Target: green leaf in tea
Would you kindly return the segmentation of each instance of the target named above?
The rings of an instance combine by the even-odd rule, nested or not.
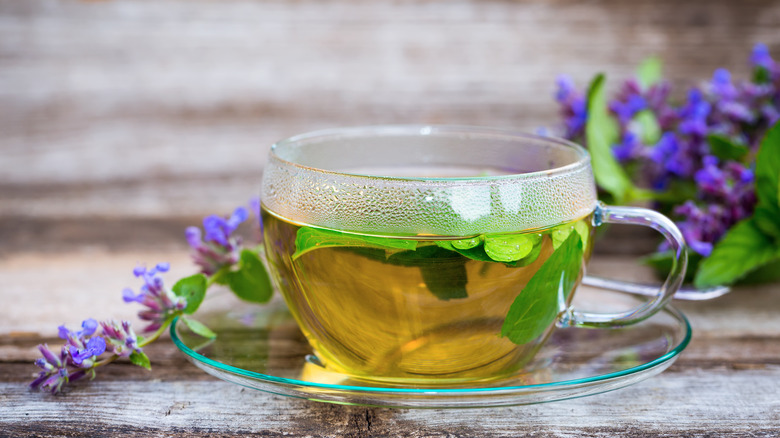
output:
[[[397,265],[418,267],[424,282],[429,291],[439,299],[446,300],[464,298],[468,297],[466,286],[468,281],[466,267],[467,260],[460,256],[457,251],[434,245],[418,247],[416,251],[405,251],[396,253],[387,258],[384,262]]]
[[[180,279],[172,288],[172,291],[178,296],[185,298],[187,304],[183,312],[186,314],[193,314],[200,306],[205,296],[207,287],[207,280],[204,274],[196,274],[191,276]]]
[[[534,262],[538,258],[541,253],[542,246],[541,241],[537,244],[534,247],[529,254],[521,259],[514,262],[504,264],[510,267],[524,267],[529,265]]]
[[[747,147],[737,143],[725,136],[720,134],[711,134],[707,136],[708,144],[713,155],[723,160],[742,160],[747,155],[749,151]]]
[[[214,339],[217,335],[210,329],[207,326],[200,322],[191,318],[183,317],[182,320],[191,331],[196,334],[202,337],[210,339]]]
[[[151,370],[151,365],[150,360],[144,352],[136,350],[130,354],[129,359],[131,363],[135,365],[140,366],[148,370]]]
[[[471,238],[467,239],[455,240],[451,242],[452,247],[456,249],[465,250],[471,249],[481,244],[482,240],[481,236]]]
[[[479,245],[469,249],[458,249],[453,246],[452,241],[448,240],[449,241],[436,241],[435,243],[440,247],[460,254],[466,257],[477,261],[486,262],[493,262],[495,261],[486,254],[483,245]]]
[[[530,254],[534,247],[541,242],[541,235],[536,233],[528,233],[524,234],[502,234],[486,235],[484,243],[484,251],[493,261],[508,262],[514,262],[522,259]]]
[[[750,218],[737,223],[715,247],[711,255],[702,261],[696,274],[694,282],[697,287],[702,288],[733,283],[752,271],[770,262],[778,256],[778,250],[770,239],[757,226],[754,219]]]
[[[229,271],[223,274],[226,283],[235,294],[240,298],[246,301],[256,303],[262,303],[266,302],[271,298],[273,291],[269,276],[262,262],[254,251],[246,249],[241,252],[239,263],[239,267],[237,271]]]
[[[308,227],[302,227],[297,232],[295,244],[296,250],[292,257],[293,261],[308,252],[319,248],[336,247],[359,247],[383,249],[391,251],[415,250],[417,245],[416,240],[406,239],[398,239],[359,235],[345,233]]]
[[[534,340],[544,333],[556,318],[578,280],[582,264],[583,248],[579,233],[571,233],[562,244],[545,262],[528,283],[511,305],[501,331],[501,335],[506,337],[516,344],[524,344]]]

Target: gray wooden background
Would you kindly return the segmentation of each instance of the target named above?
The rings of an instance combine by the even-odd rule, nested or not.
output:
[[[747,71],[747,58],[754,42],[763,41],[780,57],[780,2],[768,0],[622,0],[412,1],[370,2],[357,0],[295,1],[176,1],[172,0],[106,1],[0,0],[0,217],[173,217],[224,211],[255,193],[267,149],[274,140],[322,127],[392,123],[474,124],[532,129],[558,122],[552,96],[556,74],[569,73],[583,88],[594,74],[602,70],[615,80],[629,76],[641,59],[656,53],[665,59],[667,76],[679,87],[710,76],[713,70],[724,65],[743,77]]]
[[[723,66],[744,78],[751,46],[763,41],[780,60],[780,0],[457,0],[453,1],[277,0],[108,0],[104,1],[0,0],[0,285],[0,436],[81,435],[281,435],[288,433],[311,436],[619,436],[771,436],[780,434],[780,291],[776,285],[739,290],[715,302],[682,305],[696,331],[691,346],[670,370],[644,383],[611,394],[546,405],[482,411],[405,411],[332,406],[256,393],[210,378],[189,364],[168,340],[149,347],[155,369],[150,373],[125,364],[108,366],[94,383],[58,399],[25,390],[40,341],[54,343],[58,324],[73,327],[86,317],[132,318],[137,309],[120,301],[121,288],[135,284],[130,271],[139,262],[172,261],[172,278],[192,272],[181,230],[204,214],[228,212],[257,193],[265,155],[272,142],[300,132],[329,127],[389,123],[475,124],[526,129],[553,125],[558,121],[553,96],[555,75],[568,72],[582,88],[596,72],[607,72],[613,87],[647,56],[660,55],[678,92]],[[626,257],[602,254],[592,262],[593,273],[648,281],[653,277]]]

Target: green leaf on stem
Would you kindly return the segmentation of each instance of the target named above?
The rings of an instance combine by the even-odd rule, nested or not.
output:
[[[659,278],[663,278],[667,277],[672,268],[674,257],[674,252],[668,249],[667,251],[657,252],[640,259],[640,262],[651,267]],[[686,273],[684,280],[686,282],[693,282],[695,274],[702,259],[701,255],[693,251],[689,251],[688,256],[688,261]]]
[[[207,287],[207,280],[204,274],[196,274],[191,276],[180,279],[173,287],[172,289],[175,294],[186,299],[187,305],[183,312],[186,314],[193,314],[199,307],[204,299]]]
[[[753,218],[758,228],[765,234],[772,237],[776,242],[780,243],[780,220],[771,207],[759,204],[754,211]]]
[[[186,317],[182,317],[182,320],[189,329],[194,333],[198,335],[209,339],[213,339],[217,337],[216,333],[215,333],[204,324],[196,320]]]
[[[534,340],[544,333],[556,318],[561,310],[562,305],[561,300],[567,300],[578,279],[582,265],[583,249],[579,233],[570,233],[566,240],[545,262],[530,280],[511,305],[501,331],[501,335],[510,339],[514,344],[524,344]]]
[[[254,303],[264,303],[271,299],[273,288],[267,271],[264,265],[256,253],[252,250],[248,249],[244,249],[240,255],[238,270],[225,272],[223,275],[229,288],[240,298],[246,301]]]
[[[604,74],[598,74],[589,87],[587,108],[588,114],[585,131],[589,151],[591,155],[591,161],[595,179],[599,186],[613,196],[616,203],[620,204],[625,203],[634,197],[636,189],[625,170],[616,160],[612,151],[612,145],[618,141],[618,130],[615,122],[608,113],[605,89],[604,88],[605,78]]]
[[[144,352],[136,350],[137,351],[133,351],[129,357],[129,359],[133,364],[144,368],[151,371],[151,365],[150,360]]]
[[[757,66],[753,72],[753,82],[758,84],[762,84],[771,82],[771,74],[767,68],[762,66]]]
[[[720,134],[711,134],[706,137],[713,155],[723,160],[731,160],[740,161],[750,152],[746,146],[736,143],[732,139]]]
[[[653,145],[657,143],[661,137],[662,133],[659,123],[654,113],[650,110],[642,110],[635,115],[633,121],[639,125],[640,131],[640,140],[646,145]]]
[[[756,167],[755,171],[757,196],[759,200],[759,204],[771,209],[774,209],[774,213],[780,213],[780,120],[766,133],[761,143],[759,151],[756,158]]]
[[[732,284],[749,273],[777,258],[780,253],[768,236],[761,231],[752,217],[738,223],[732,227],[715,247],[711,255],[702,261],[696,274],[694,281],[695,286],[699,288],[706,288],[711,286]]]
[[[642,88],[646,90],[658,82],[662,79],[662,73],[663,65],[661,59],[655,56],[653,56],[646,59],[638,66],[636,74],[637,74],[637,78]]]

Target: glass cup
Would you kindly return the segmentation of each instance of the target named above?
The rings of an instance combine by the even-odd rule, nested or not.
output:
[[[271,272],[294,318],[326,369],[356,379],[402,386],[482,384],[521,374],[556,326],[620,327],[642,321],[661,309],[681,285],[687,261],[684,240],[675,225],[662,214],[642,208],[606,206],[598,202],[589,156],[585,149],[566,141],[498,129],[442,126],[378,126],[321,131],[298,136],[273,144],[263,178],[262,197],[265,249]],[[571,307],[572,296],[583,277],[593,246],[594,228],[603,223],[637,224],[654,228],[666,237],[675,255],[672,270],[653,298],[636,308],[620,313],[583,313]]]

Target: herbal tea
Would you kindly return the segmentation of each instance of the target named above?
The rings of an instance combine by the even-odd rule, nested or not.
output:
[[[592,229],[590,216],[552,228],[527,232],[477,235],[460,238],[425,236],[410,238],[360,235],[316,227],[294,225],[263,208],[263,218],[267,256],[289,308],[320,359],[330,369],[356,378],[379,379],[397,384],[450,383],[500,378],[520,369],[551,332],[553,323],[567,307],[590,253]]]

